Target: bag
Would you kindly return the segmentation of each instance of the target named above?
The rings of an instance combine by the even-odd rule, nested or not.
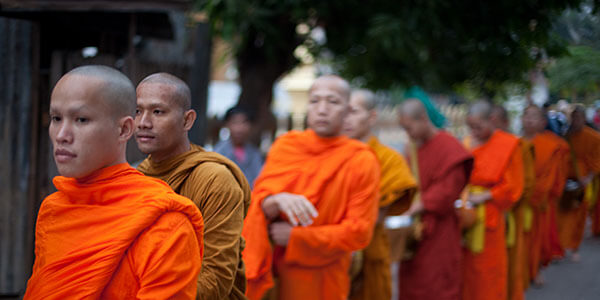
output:
[[[576,181],[572,179],[568,179],[562,196],[559,202],[559,206],[561,210],[566,211],[574,209],[580,206],[583,201],[584,197],[584,188]]]
[[[391,260],[393,262],[398,262],[404,260],[408,260],[413,257],[419,242],[422,238],[423,224],[419,217],[399,216],[386,217],[385,223],[386,231],[387,231],[390,244]]]

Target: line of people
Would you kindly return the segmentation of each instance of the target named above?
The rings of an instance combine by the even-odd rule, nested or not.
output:
[[[399,121],[410,138],[406,158],[379,142],[371,132],[376,120],[374,94],[365,90],[352,91],[347,81],[335,75],[318,77],[309,90],[306,131],[292,131],[276,139],[259,174],[254,151],[244,149],[237,135],[233,144],[218,146],[231,160],[191,143],[187,135],[196,118],[188,86],[177,77],[162,72],[148,76],[135,88],[126,76],[107,66],[81,66],[64,75],[52,90],[49,134],[54,147],[54,157],[60,175],[53,180],[58,191],[43,200],[36,225],[35,262],[24,299],[371,299],[390,299],[393,285],[390,266],[397,258],[396,237],[386,227],[386,217],[400,215],[418,220],[419,237],[410,259],[400,262],[399,299],[520,299],[531,280],[538,278],[538,267],[563,254],[563,248],[577,253],[589,207],[598,208],[592,200],[597,194],[597,176],[600,170],[600,137],[581,123],[582,111],[574,109],[567,142],[545,130],[545,114],[538,107],[527,107],[523,119],[525,134],[521,139],[506,132],[507,112],[482,101],[470,106],[467,121],[472,134],[463,143],[432,124],[428,115],[432,107],[414,99],[406,100],[399,110]],[[147,158],[134,170],[125,159],[126,143],[132,135]],[[229,125],[246,131],[248,115],[232,109],[227,118]],[[569,201],[561,194],[569,177],[578,187]],[[594,213],[594,233],[600,233],[600,215]],[[233,161],[249,165],[246,176]],[[462,196],[463,209],[454,206]]]

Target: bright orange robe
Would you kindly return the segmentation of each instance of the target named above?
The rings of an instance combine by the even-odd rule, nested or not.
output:
[[[345,137],[321,138],[310,129],[302,132],[293,131],[278,138],[271,148],[261,174],[256,180],[249,212],[244,225],[243,236],[246,240],[246,248],[242,254],[246,264],[247,296],[252,300],[261,298],[267,290],[274,286],[273,274],[278,278],[277,298],[286,300],[303,299],[346,300],[349,290],[349,272],[351,252],[366,247],[370,241],[377,215],[380,169],[376,157],[366,144]],[[284,192],[304,195],[316,208],[319,214],[312,225],[304,227],[299,226],[292,229],[287,247],[273,247],[269,241],[268,229],[269,223],[262,210],[262,202],[267,196]]]
[[[515,224],[515,236],[514,244],[508,248],[508,262],[509,266],[508,273],[508,291],[509,299],[515,300],[524,299],[524,292],[528,287],[530,279],[528,266],[529,264],[529,257],[528,253],[531,245],[531,234],[527,232],[525,226],[527,210],[530,209],[531,198],[533,194],[536,180],[535,171],[535,163],[534,159],[535,153],[533,144],[526,140],[520,138],[520,150],[523,156],[524,184],[523,192],[521,198],[511,210],[514,217]]]
[[[366,300],[391,299],[390,247],[388,237],[383,224],[377,223],[374,228],[372,240],[363,252],[363,265],[357,279],[352,282],[352,294],[351,299],[356,300],[362,299]],[[367,143],[375,153],[380,164],[381,171],[379,207],[387,207],[389,213],[398,214],[410,207],[410,201],[416,189],[416,183],[404,158],[394,150],[384,145],[375,137],[371,137]]]
[[[566,179],[564,169],[565,163],[568,158],[569,150],[567,143],[555,134],[549,131],[538,134],[531,140],[535,148],[535,164],[536,182],[534,195],[530,202],[533,209],[534,215],[532,226],[530,253],[530,275],[532,279],[537,277],[540,266],[548,264],[554,255],[552,249],[553,235],[556,235],[552,220],[554,216],[557,202],[562,193]]]
[[[25,299],[194,299],[196,294],[196,279],[200,270],[204,228],[201,214],[190,200],[174,193],[167,184],[159,180],[146,177],[125,163],[100,169],[82,183],[72,178],[55,177],[53,181],[58,191],[47,197],[43,202],[39,212],[36,230],[35,262],[32,275],[28,283]]]
[[[504,213],[521,198],[524,184],[523,157],[519,144],[518,138],[510,134],[497,130],[492,135],[486,143],[473,149],[474,165],[470,180],[471,185],[484,187],[491,191],[492,199],[485,204],[485,234],[483,251],[479,253],[473,253],[466,248],[463,253],[463,299],[467,300],[504,299],[508,298],[507,291],[508,270],[505,231],[505,222]]]
[[[587,176],[591,172],[598,174],[600,171],[600,134],[589,127],[585,126],[582,130],[568,136],[568,142],[572,149],[578,168],[579,175],[575,171],[572,161],[568,165],[570,178],[577,178],[577,176]],[[577,250],[583,239],[588,206],[585,200],[577,208],[567,211],[559,210],[558,217],[558,222],[560,239],[564,249]]]

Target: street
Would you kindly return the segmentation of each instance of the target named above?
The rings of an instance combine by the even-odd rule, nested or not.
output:
[[[600,299],[600,238],[593,238],[588,230],[580,249],[581,262],[573,262],[566,259],[553,263],[541,272],[545,280],[545,284],[542,288],[530,287],[526,294],[526,300],[585,300]]]

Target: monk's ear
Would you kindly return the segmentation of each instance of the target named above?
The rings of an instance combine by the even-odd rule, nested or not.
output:
[[[134,133],[135,129],[134,119],[131,116],[127,116],[122,118],[119,120],[119,140],[123,142],[127,142],[131,137]]]
[[[189,131],[192,127],[196,119],[197,115],[195,111],[196,110],[191,109],[184,112],[184,129],[185,131]]]

